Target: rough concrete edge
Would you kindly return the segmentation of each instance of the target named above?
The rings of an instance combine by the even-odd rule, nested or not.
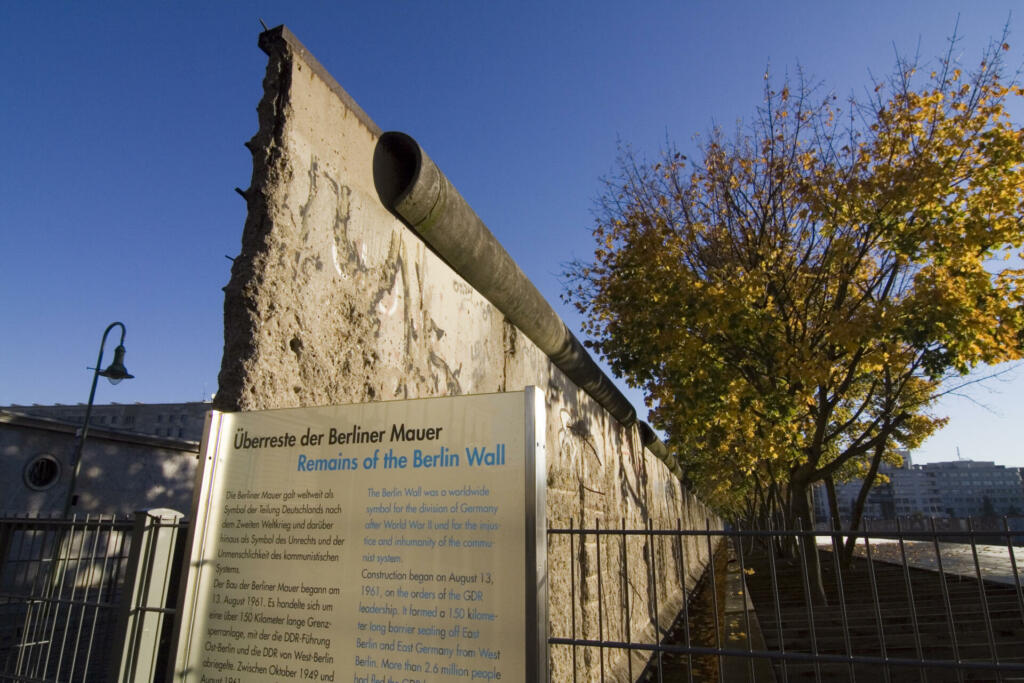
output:
[[[222,411],[236,411],[246,409],[242,396],[244,369],[254,354],[257,324],[254,319],[254,310],[245,304],[243,293],[257,279],[253,254],[264,248],[269,232],[265,226],[267,210],[264,188],[266,181],[266,169],[278,161],[274,153],[284,125],[281,110],[288,106],[286,93],[291,83],[285,68],[273,69],[289,62],[287,46],[272,48],[261,45],[268,57],[262,84],[262,94],[256,108],[258,119],[257,131],[246,145],[252,155],[252,174],[248,188],[243,194],[246,201],[246,215],[241,236],[238,255],[232,261],[228,282],[222,289],[224,293],[222,316],[224,339],[218,378],[218,387],[213,399],[212,409]]]
[[[301,42],[284,24],[260,33],[258,43],[260,48],[269,55],[274,48],[283,46],[290,48],[292,52],[311,68],[314,72],[342,101],[349,110],[353,112],[362,123],[378,137],[382,134],[382,130],[376,124]]]

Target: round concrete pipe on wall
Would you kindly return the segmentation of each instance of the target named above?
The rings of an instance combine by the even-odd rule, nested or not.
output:
[[[654,431],[646,422],[638,421],[637,426],[642,444],[658,458],[665,463],[672,473],[681,479],[683,475],[683,471],[677,458],[669,452],[666,446],[660,439]]]
[[[375,152],[373,166],[376,188],[383,203],[406,222],[471,285],[493,304],[552,360],[571,380],[595,399],[621,423],[628,426],[637,421],[634,408],[596,364],[589,354],[472,209],[414,139],[400,132],[387,132],[380,137]]]

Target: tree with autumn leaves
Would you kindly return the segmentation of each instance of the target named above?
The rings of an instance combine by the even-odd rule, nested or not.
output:
[[[976,67],[961,71],[948,54],[933,71],[899,59],[893,74],[860,99],[828,96],[800,75],[774,87],[766,77],[765,97],[753,120],[731,136],[717,128],[703,139],[692,161],[673,148],[652,164],[626,152],[599,202],[594,259],[570,265],[566,297],[583,313],[590,344],[631,384],[645,390],[653,424],[665,432],[693,487],[728,517],[756,517],[782,510],[789,525],[812,519],[809,498],[812,485],[871,475],[900,448],[913,448],[945,422],[930,411],[935,399],[972,369],[1020,358],[1024,349],[1024,270],[1016,267],[1024,238],[1024,131],[1010,122],[1006,104],[1024,92],[1005,78],[1005,41],[992,44]]]

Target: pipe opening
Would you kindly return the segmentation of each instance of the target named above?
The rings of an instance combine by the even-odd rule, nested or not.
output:
[[[409,136],[400,132],[386,132],[381,135],[375,148],[373,160],[373,177],[376,190],[381,201],[391,211],[410,192],[419,176],[422,163],[422,155],[419,145]]]

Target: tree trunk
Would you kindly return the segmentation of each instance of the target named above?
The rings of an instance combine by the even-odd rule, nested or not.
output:
[[[831,529],[837,531],[841,529],[841,522],[838,505],[836,490],[834,480],[831,475],[825,479],[825,484],[829,508],[829,514],[831,522]]]
[[[798,537],[809,580],[809,590],[813,604],[828,605],[827,601],[815,534],[813,508],[810,502],[811,487],[800,476],[793,476],[791,480],[790,489],[793,505],[793,512],[796,519],[796,529],[808,531]]]
[[[849,531],[854,533],[859,528],[866,500],[876,477],[886,446],[886,440],[881,440],[875,449],[868,472],[863,481],[852,511],[850,520]],[[851,562],[856,543],[857,536],[851,535],[846,537],[841,559],[843,568],[848,568]]]
[[[789,530],[795,528],[795,514],[792,508],[791,487],[784,488],[773,482],[774,503],[770,528],[774,530]],[[773,536],[773,543],[776,549],[776,557],[791,559],[796,556],[796,544],[793,538],[781,535]]]

